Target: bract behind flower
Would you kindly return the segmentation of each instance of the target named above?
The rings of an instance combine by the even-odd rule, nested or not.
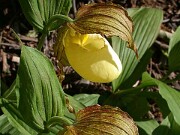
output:
[[[70,64],[74,69],[77,73],[78,73],[84,78],[91,81],[105,83],[110,82],[117,78],[120,74],[122,70],[122,67],[121,62],[119,58],[112,48],[107,40],[99,34],[81,34],[77,32],[70,28],[66,33],[63,42],[65,48],[65,52],[68,60]]]

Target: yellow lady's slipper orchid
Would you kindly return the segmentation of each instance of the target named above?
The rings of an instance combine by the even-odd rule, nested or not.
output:
[[[120,74],[122,70],[122,65],[120,60],[118,56],[114,51],[107,40],[99,34],[81,34],[77,32],[74,29],[70,28],[66,31],[64,38],[63,39],[63,44],[65,48],[65,52],[68,60],[70,64],[74,69],[77,73],[78,73],[84,78],[91,81],[105,83],[110,82],[117,78]]]

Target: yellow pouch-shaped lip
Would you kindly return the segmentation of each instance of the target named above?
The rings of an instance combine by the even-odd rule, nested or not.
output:
[[[107,40],[99,34],[86,34],[82,35],[72,29],[69,29],[66,33],[63,42],[65,48],[65,52],[68,60],[70,64],[78,74],[79,74],[84,78],[91,81],[105,83],[110,82],[117,78],[120,74],[122,70],[122,66],[121,62],[119,58],[112,48]]]

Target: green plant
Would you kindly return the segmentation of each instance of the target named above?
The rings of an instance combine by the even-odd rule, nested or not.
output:
[[[124,24],[118,29],[123,29],[128,36],[124,38],[122,34],[112,33],[108,35],[107,30],[102,31],[95,25],[89,25],[88,32],[84,30],[81,26],[83,22],[89,21],[89,14],[95,18],[92,22],[96,20],[97,11],[93,14],[89,13],[87,18],[83,18],[80,11],[79,16],[75,21],[67,16],[71,6],[71,0],[56,0],[48,1],[44,0],[43,3],[37,3],[41,1],[29,0],[19,0],[24,13],[28,21],[38,30],[42,33],[37,49],[32,48],[21,45],[21,60],[18,71],[17,77],[12,85],[0,99],[1,110],[5,113],[0,116],[0,133],[19,134],[64,134],[66,125],[68,130],[65,134],[76,134],[74,129],[81,127],[81,123],[85,129],[87,122],[92,122],[90,118],[86,121],[81,121],[84,116],[92,115],[94,118],[98,118],[96,114],[101,113],[102,119],[95,119],[100,123],[106,124],[105,116],[113,116],[112,119],[121,118],[121,114],[125,116],[125,123],[112,123],[117,126],[125,124],[128,122],[133,123],[132,119],[126,118],[128,115],[120,110],[106,105],[116,106],[127,112],[136,122],[139,128],[139,134],[160,134],[175,135],[180,133],[180,108],[179,103],[180,97],[180,93],[165,83],[170,81],[166,77],[161,80],[157,80],[151,77],[145,70],[149,60],[152,55],[151,47],[158,34],[163,16],[162,10],[150,8],[128,9],[128,13],[132,18],[134,26],[133,38],[138,50],[138,60],[136,57],[137,53],[131,35],[131,26],[125,26],[131,23]],[[96,33],[100,32],[106,36],[119,35],[122,39],[114,36],[110,38],[113,48],[121,60],[122,64],[122,73],[117,79],[112,82],[113,91],[110,93],[103,95],[94,94],[90,95],[86,94],[80,94],[72,97],[64,93],[54,70],[53,66],[47,57],[39,51],[42,47],[45,38],[50,31],[64,25],[65,23],[69,23],[69,26],[83,34]],[[180,39],[178,36],[180,33],[179,27],[171,39],[168,52],[169,70],[167,76],[172,72],[180,69],[178,57],[179,57],[178,51],[180,48]],[[156,120],[143,117],[149,112],[149,106],[148,99],[153,99],[158,105],[163,115],[164,121],[159,125]],[[138,134],[135,126],[132,123],[131,130],[127,134]],[[82,110],[78,114],[76,123],[73,128],[72,125],[75,120],[74,114],[69,112],[76,112]],[[131,86],[142,77],[140,85],[134,88]],[[55,48],[57,57],[59,56],[58,51],[62,56],[62,45],[59,50]],[[60,31],[59,43],[62,44],[63,41],[61,35],[67,34]],[[95,127],[93,126],[85,131],[92,134],[98,131],[90,131]],[[159,91],[149,91],[150,87],[154,87],[158,87]],[[112,128],[109,132],[116,134],[119,129]],[[134,50],[136,54],[125,46],[127,40],[130,48]],[[104,17],[105,22],[100,24],[103,28],[107,20]],[[96,130],[104,132],[101,126]],[[108,27],[112,27],[116,29],[113,23]],[[123,19],[119,21],[122,23],[127,22]],[[97,103],[106,106],[96,106]],[[126,131],[127,125],[122,131]],[[68,61],[63,54],[64,60]],[[179,79],[178,75],[174,80]],[[94,126],[98,128],[98,123]],[[84,9],[82,13],[87,11]]]

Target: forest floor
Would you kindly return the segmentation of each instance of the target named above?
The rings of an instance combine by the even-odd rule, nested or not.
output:
[[[6,89],[10,87],[16,76],[20,58],[20,47],[18,42],[13,35],[10,28],[14,29],[19,36],[23,43],[27,45],[32,47],[36,47],[38,40],[38,33],[35,32],[32,27],[27,21],[24,16],[22,12],[19,4],[17,0],[1,0],[0,3],[0,60],[1,82],[1,88],[0,95],[3,94]],[[165,31],[168,35],[164,37],[159,36],[153,45],[154,54],[149,63],[147,67],[147,71],[154,77],[158,79],[162,78],[162,77],[167,70],[167,58],[164,53],[168,51],[169,38],[180,24],[180,0],[114,0],[111,2],[121,5],[126,8],[137,7],[150,7],[159,8],[164,11],[164,15],[163,22],[161,26],[161,30]],[[68,93],[72,95],[79,93],[100,93],[103,91],[111,90],[110,84],[105,84],[93,83],[83,79],[70,67],[63,68],[67,77],[65,79],[62,83],[64,90]],[[56,36],[57,32],[53,31],[48,37],[45,43],[44,48],[44,52],[53,62],[56,65],[56,60],[54,56],[53,57],[52,47],[55,41]],[[72,9],[71,14],[74,15],[74,13],[80,6],[89,2],[93,0],[74,0],[75,5]],[[177,81],[170,84],[175,88],[180,90],[180,81]],[[168,77],[173,78],[178,72],[174,73],[174,72]],[[94,0],[96,2],[105,2],[105,0]],[[57,74],[59,70],[57,66],[55,66]]]

